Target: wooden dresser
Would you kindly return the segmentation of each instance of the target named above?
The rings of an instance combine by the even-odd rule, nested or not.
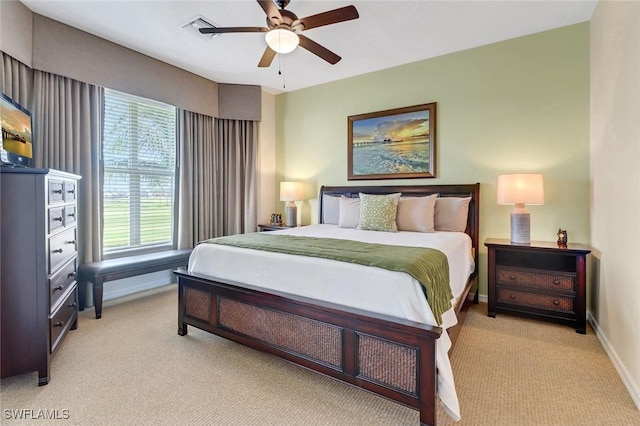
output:
[[[1,201],[0,231],[1,325],[1,377],[5,377],[34,371],[38,371],[38,385],[48,384],[50,373],[50,358],[69,330],[77,328],[78,296],[76,280],[77,272],[77,229],[76,225],[78,185],[79,176],[48,169],[2,168],[0,169]]]
[[[486,239],[485,244],[488,248],[488,316],[495,317],[497,312],[514,313],[542,319],[547,319],[575,326],[576,332],[586,334],[586,256],[591,252],[587,246],[578,244],[569,244],[565,247],[560,247],[554,242],[531,242],[531,244],[519,244],[501,239]]]

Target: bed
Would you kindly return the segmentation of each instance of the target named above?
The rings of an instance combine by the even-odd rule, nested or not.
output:
[[[414,278],[402,273],[338,261],[209,244],[199,244],[193,252],[188,270],[176,271],[179,287],[178,334],[186,335],[190,325],[292,362],[419,410],[421,424],[435,424],[438,398],[451,418],[459,419],[459,408],[447,353],[454,343],[461,324],[465,305],[474,289],[477,303],[477,266],[479,214],[479,184],[459,185],[322,187],[319,196],[319,224],[273,233],[307,237],[327,236],[332,239],[361,239],[391,245],[422,245],[422,238],[443,240],[455,295],[453,307],[440,316],[434,315]],[[438,199],[456,200],[469,199],[464,232],[437,232],[433,233],[401,232],[394,233],[354,230],[328,223],[336,198],[358,199],[360,193],[376,195],[401,193],[404,199],[438,194]],[[408,300],[375,302],[390,282],[394,285],[393,293],[409,292]],[[470,259],[463,267],[452,261],[454,249]],[[367,282],[367,288],[356,288],[360,282]]]

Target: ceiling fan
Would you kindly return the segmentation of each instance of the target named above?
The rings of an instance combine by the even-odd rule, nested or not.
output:
[[[310,29],[359,18],[356,8],[352,5],[336,9],[299,19],[294,13],[285,9],[291,0],[268,0],[256,0],[267,15],[266,22],[268,27],[254,27],[200,28],[199,31],[204,34],[240,33],[251,32],[266,32],[265,38],[268,45],[257,67],[269,67],[277,53],[288,53],[294,50],[298,45],[330,63],[335,64],[340,61],[341,57],[300,33]]]

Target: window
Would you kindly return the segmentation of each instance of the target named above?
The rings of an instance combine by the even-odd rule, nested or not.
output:
[[[176,112],[173,106],[106,89],[105,98],[102,157],[104,170],[103,193],[103,251],[105,255],[129,250],[162,248],[172,246],[173,234],[176,134],[175,126]]]

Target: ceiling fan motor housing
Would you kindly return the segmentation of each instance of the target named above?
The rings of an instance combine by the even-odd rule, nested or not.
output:
[[[267,17],[266,22],[269,29],[275,29],[277,28],[288,29],[292,31],[302,31],[304,27],[301,22],[295,22],[299,19],[294,13],[284,9],[279,11],[282,19],[279,17]]]

